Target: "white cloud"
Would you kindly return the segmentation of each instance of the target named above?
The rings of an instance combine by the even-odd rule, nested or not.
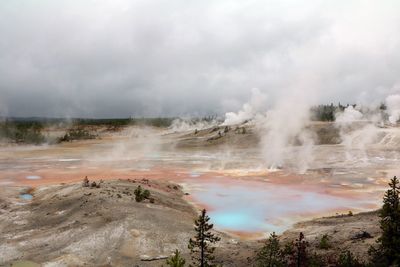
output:
[[[251,88],[259,88],[261,93],[268,95],[270,103],[279,102],[292,92],[296,82],[311,76],[318,77],[318,82],[312,82],[312,90],[302,88],[305,99],[314,98],[309,103],[339,101],[343,103],[356,101],[363,92],[363,101],[382,100],[399,80],[400,56],[398,49],[400,42],[400,3],[396,1],[283,1],[279,0],[223,1],[195,1],[179,0],[133,1],[129,0],[107,1],[103,0],[91,1],[47,1],[18,0],[0,1],[0,94],[11,116],[45,115],[50,116],[95,116],[100,117],[136,115],[140,116],[157,115],[222,114],[235,103],[242,103],[251,96]]]

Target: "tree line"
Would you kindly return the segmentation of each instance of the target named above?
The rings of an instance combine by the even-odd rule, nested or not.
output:
[[[335,121],[335,115],[340,112],[343,112],[347,107],[351,106],[356,107],[356,104],[350,104],[342,105],[340,102],[336,105],[332,103],[328,105],[327,104],[319,105],[311,107],[310,112],[311,110],[311,120],[316,121]],[[377,112],[381,112],[387,109],[386,104],[382,103],[375,109],[364,108],[363,113],[369,113],[373,114]]]

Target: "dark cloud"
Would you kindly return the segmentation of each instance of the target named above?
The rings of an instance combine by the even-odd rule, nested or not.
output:
[[[380,101],[399,84],[400,56],[398,52],[400,33],[400,4],[396,1],[333,1],[268,1],[262,0],[240,1],[202,1],[180,0],[132,1],[128,0],[56,1],[13,0],[0,2],[0,111],[11,116],[79,116],[94,117],[199,115],[220,113],[237,108],[249,98],[252,88],[256,87],[268,95],[271,103],[291,93],[298,82],[303,93],[310,96],[310,103],[336,101]],[[304,82],[310,76],[317,77],[312,83]]]

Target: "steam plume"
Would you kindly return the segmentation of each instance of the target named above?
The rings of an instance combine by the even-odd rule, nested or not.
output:
[[[386,98],[387,112],[389,116],[388,119],[391,124],[396,124],[397,122],[400,118],[400,95],[396,94],[397,95],[390,95]]]
[[[266,104],[267,98],[268,97],[259,90],[260,89],[254,88],[253,87],[250,101],[244,104],[243,105],[241,110],[236,113],[234,112],[229,112],[225,114],[225,120],[222,125],[228,125],[226,126],[238,124],[245,122],[246,120],[250,120],[256,117],[257,114],[264,109]]]

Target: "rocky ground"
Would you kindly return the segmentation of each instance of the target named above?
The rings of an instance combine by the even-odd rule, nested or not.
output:
[[[29,264],[24,266],[36,266],[32,263],[39,263],[43,266],[160,266],[175,249],[179,249],[189,262],[189,256],[187,246],[189,238],[193,235],[193,222],[197,212],[182,198],[184,194],[178,186],[165,182],[144,180],[119,180],[102,182],[99,187],[84,187],[80,184],[61,185],[40,187],[33,191],[28,188],[14,188],[2,191],[0,208],[0,253],[0,266],[8,266],[12,264]],[[217,251],[218,258],[228,266],[245,266],[257,243],[236,240],[222,233],[218,233],[222,238]],[[150,190],[152,201],[146,200],[139,203],[135,201],[133,192],[139,185]],[[33,201],[17,199],[20,193],[28,193],[33,195]]]
[[[195,129],[182,135],[183,134],[176,133],[175,135],[179,136],[177,144],[177,147],[181,148],[206,147],[216,147],[229,145],[241,148],[253,148],[259,146],[261,139],[260,130],[256,125],[249,123],[245,123],[240,125],[226,126],[213,126],[215,127],[199,130]],[[313,135],[315,140],[314,139],[316,145],[326,145],[339,144],[341,140],[340,134],[338,126],[333,123],[325,122],[314,122],[306,127]],[[294,145],[299,144],[299,140],[296,139],[292,141]]]
[[[304,222],[300,222],[296,224],[292,228],[281,235],[280,240],[284,243],[289,242],[298,238],[300,232],[303,232],[308,243],[310,252],[323,256],[330,256],[337,257],[342,251],[349,250],[358,258],[363,261],[368,259],[368,250],[371,245],[375,245],[377,239],[380,235],[381,231],[379,225],[379,217],[377,211],[370,211],[372,212],[361,213],[353,215],[340,215],[329,217],[320,218]],[[327,243],[328,247],[322,248],[320,247],[322,235],[327,235],[328,239]]]
[[[165,263],[165,259],[176,249],[182,251],[185,258],[190,261],[187,245],[189,239],[193,234],[193,221],[196,216],[194,208],[183,199],[184,193],[179,186],[164,181],[140,179],[134,180],[117,180],[101,182],[99,187],[83,187],[81,183],[75,184],[40,187],[34,190],[30,188],[13,187],[6,190],[2,188],[0,204],[0,249],[1,253],[0,266],[40,266],[73,266],[160,266]],[[283,244],[296,239],[299,232],[303,232],[310,245],[310,252],[322,255],[337,255],[343,250],[348,249],[361,259],[365,259],[370,245],[374,244],[380,232],[377,213],[371,212],[352,215],[345,215],[316,219],[310,221],[298,223],[291,229],[283,233],[280,239]],[[216,233],[223,238],[216,251],[217,260],[225,266],[248,266],[253,264],[255,252],[263,245],[263,240],[252,241],[236,239],[223,233]],[[150,190],[152,201],[135,202],[133,191],[139,186]],[[324,234],[328,235],[329,248],[324,249],[319,248],[321,238]],[[25,193],[32,194],[33,200],[21,200],[18,196]]]

